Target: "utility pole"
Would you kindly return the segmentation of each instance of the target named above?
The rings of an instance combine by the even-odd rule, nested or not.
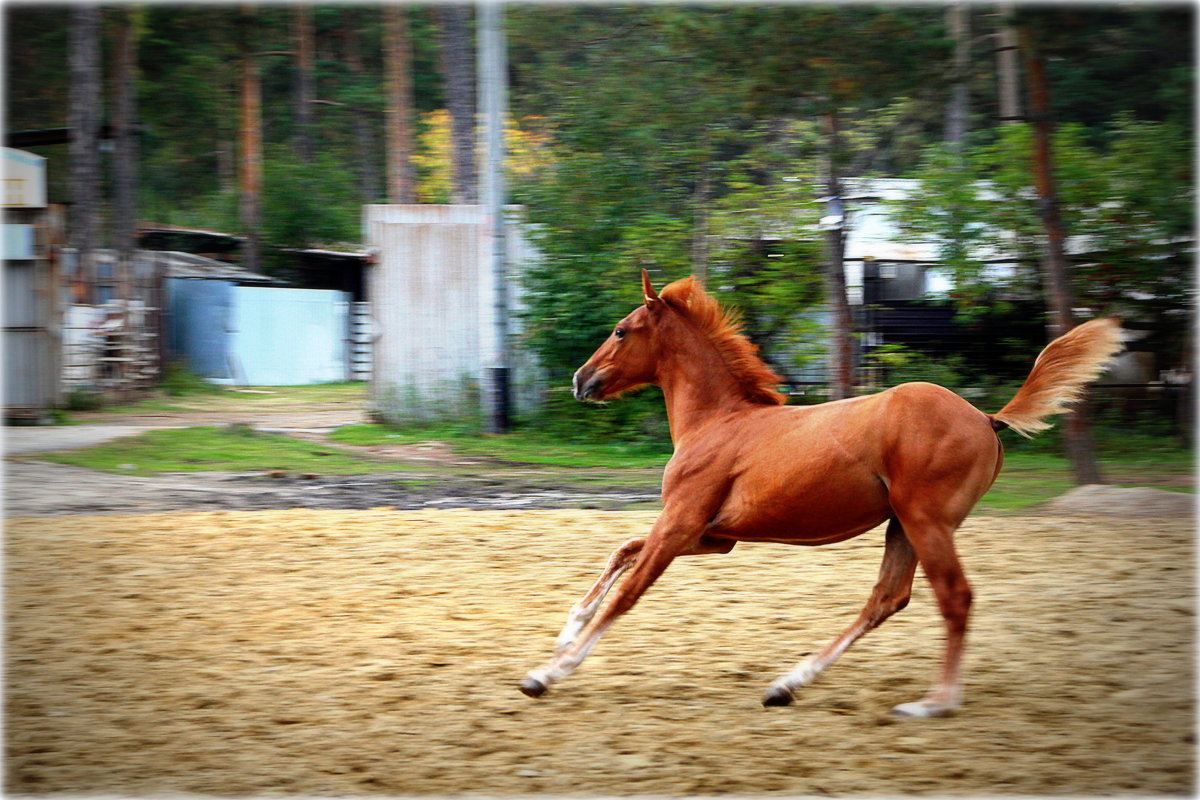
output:
[[[506,107],[507,64],[503,31],[503,0],[477,0],[477,31],[479,95],[484,115],[485,140],[482,197],[490,227],[493,300],[493,339],[491,352],[486,354],[485,374],[486,429],[489,433],[504,433],[509,426],[508,311],[504,210],[505,190],[503,170],[504,164],[504,122]]]

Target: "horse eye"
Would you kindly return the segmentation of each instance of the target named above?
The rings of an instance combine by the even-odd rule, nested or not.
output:
[[[626,331],[621,328],[617,328],[614,332],[614,336],[619,340],[624,338]]]

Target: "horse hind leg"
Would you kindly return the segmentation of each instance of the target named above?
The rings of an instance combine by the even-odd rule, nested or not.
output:
[[[920,563],[933,589],[946,629],[945,650],[937,683],[922,700],[897,705],[892,713],[901,717],[931,717],[953,712],[962,702],[961,664],[972,597],[972,592],[955,551],[953,535],[957,525],[917,518],[898,512]]]
[[[762,701],[765,706],[788,705],[794,700],[796,690],[812,682],[831,665],[858,639],[907,605],[910,597],[917,559],[912,546],[898,520],[892,519],[886,531],[884,556],[877,582],[867,603],[854,623],[817,653],[805,658],[791,671],[778,679],[769,687]]]

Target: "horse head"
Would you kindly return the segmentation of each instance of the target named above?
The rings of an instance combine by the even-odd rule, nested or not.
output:
[[[644,303],[619,322],[606,340],[575,374],[573,379],[574,395],[577,400],[602,401],[655,382],[660,348],[659,329],[665,305],[651,285],[647,271],[642,269]]]

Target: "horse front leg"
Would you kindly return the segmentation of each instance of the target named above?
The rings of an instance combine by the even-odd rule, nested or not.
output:
[[[555,654],[560,653],[574,642],[584,627],[592,618],[615,583],[636,561],[646,542],[646,538],[634,538],[623,544],[612,553],[604,570],[591,588],[569,612],[568,619],[556,641]],[[737,543],[733,540],[724,540],[702,535],[699,541],[678,555],[682,556],[729,553]]]
[[[531,697],[542,696],[551,685],[564,679],[578,667],[617,618],[629,610],[678,555],[723,552],[731,550],[735,543],[730,540],[709,539],[693,533],[694,527],[677,527],[662,523],[662,517],[651,534],[643,540],[631,540],[614,553],[605,572],[577,607],[586,609],[576,617],[574,609],[564,631],[564,635],[588,613],[589,617],[569,643],[560,646],[547,664],[529,673],[520,685],[521,691]],[[611,602],[598,613],[596,611],[608,590],[624,570],[629,570],[628,577],[618,586]],[[637,551],[635,556],[629,556],[630,551]]]
[[[556,641],[555,654],[560,653],[572,644],[584,627],[594,616],[596,611],[616,581],[632,566],[645,543],[645,538],[634,538],[623,544],[612,553],[604,570],[593,586],[569,612],[568,619]]]

